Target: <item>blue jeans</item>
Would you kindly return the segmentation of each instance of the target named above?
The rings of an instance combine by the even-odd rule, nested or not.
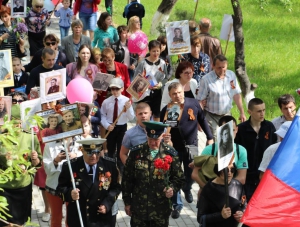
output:
[[[68,36],[69,31],[70,27],[69,28],[61,27],[60,27],[61,41],[64,37]]]
[[[180,190],[174,195],[173,195],[172,199],[173,209],[182,210],[183,208],[183,203],[181,199],[181,194]]]

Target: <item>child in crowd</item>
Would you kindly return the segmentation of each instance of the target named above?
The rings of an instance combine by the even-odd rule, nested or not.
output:
[[[100,105],[99,104],[97,101],[98,95],[96,91],[94,91],[93,98],[94,102],[93,103],[94,105],[90,115],[91,115],[91,120],[92,130],[92,134],[91,132],[92,137],[97,138],[98,138],[99,134],[99,129],[101,121]]]
[[[121,78],[117,77],[112,79],[109,86],[111,90],[112,96],[111,96],[103,101],[100,112],[101,112],[101,123],[104,128],[110,133],[106,138],[107,142],[108,157],[115,158],[115,152],[117,149],[117,164],[122,174],[123,165],[120,159],[119,155],[122,141],[124,135],[127,130],[127,122],[134,118],[134,112],[129,99],[125,96],[121,94],[124,88],[124,84]],[[117,122],[116,120],[119,115],[120,117]]]
[[[69,30],[69,29],[71,26],[71,18],[72,20],[73,13],[72,9],[69,8],[70,4],[70,0],[63,0],[62,5],[63,3],[63,7],[58,10],[55,10],[54,14],[56,17],[60,17],[59,26],[60,27],[61,41],[64,37],[68,36]]]
[[[21,71],[22,65],[20,58],[16,57],[13,57],[12,60],[13,69],[14,79],[14,87],[6,88],[4,93],[7,94],[12,92],[16,90],[21,92],[25,92],[25,90],[28,78],[28,74],[22,70]]]

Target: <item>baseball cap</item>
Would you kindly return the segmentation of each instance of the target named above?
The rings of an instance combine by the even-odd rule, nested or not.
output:
[[[124,87],[124,83],[121,78],[117,77],[115,78],[113,78],[110,82],[110,83],[109,87],[113,87],[122,88]]]
[[[282,138],[284,138],[292,122],[293,121],[287,121],[285,122],[281,125],[277,131],[275,131],[276,134]]]

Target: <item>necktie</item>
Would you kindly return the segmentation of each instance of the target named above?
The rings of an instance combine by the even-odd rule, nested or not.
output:
[[[16,73],[15,78],[18,82],[20,78],[20,76],[21,75],[17,74]]]
[[[117,118],[118,112],[118,100],[119,99],[115,98],[114,110],[113,115],[113,124]]]
[[[90,167],[88,174],[92,182],[93,182],[93,165],[88,166]]]
[[[157,155],[158,151],[159,150],[151,150],[150,148],[151,157],[153,158]]]

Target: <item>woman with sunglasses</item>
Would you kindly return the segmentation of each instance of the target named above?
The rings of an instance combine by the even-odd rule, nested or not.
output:
[[[55,34],[49,34],[45,36],[43,40],[44,47],[35,53],[30,63],[24,66],[24,71],[29,72],[34,68],[43,63],[42,60],[42,52],[44,48],[49,48],[50,48],[55,51],[55,60],[56,60],[55,64],[65,67],[66,67],[67,63],[67,59],[65,53],[59,49],[58,45],[60,40],[59,39]]]
[[[51,22],[50,21],[50,16],[48,12],[44,7],[44,1],[42,0],[33,0],[32,3],[32,7],[28,12],[25,19],[28,29],[28,39],[30,47],[30,59],[32,59],[34,54],[40,49],[43,48],[43,39],[46,34],[46,26],[49,26]]]
[[[197,218],[198,222],[204,226],[209,227],[237,227],[242,217],[244,211],[246,207],[246,201],[245,194],[243,190],[243,185],[237,180],[233,178],[236,168],[232,162],[227,168],[228,176],[228,182],[229,204],[228,208],[225,205],[225,194],[224,171],[218,171],[218,164],[215,164],[214,168],[214,172],[217,176],[216,178],[208,182],[204,187],[201,192],[200,197],[198,204],[198,209]]]
[[[1,6],[0,14],[0,18],[3,22],[4,23],[0,25],[0,50],[3,50],[10,49],[12,57],[17,57],[21,58],[25,56],[26,56],[25,47],[25,42],[22,37],[18,38],[14,32],[12,31],[12,27],[16,25],[16,20],[11,18],[11,10],[9,7]]]

